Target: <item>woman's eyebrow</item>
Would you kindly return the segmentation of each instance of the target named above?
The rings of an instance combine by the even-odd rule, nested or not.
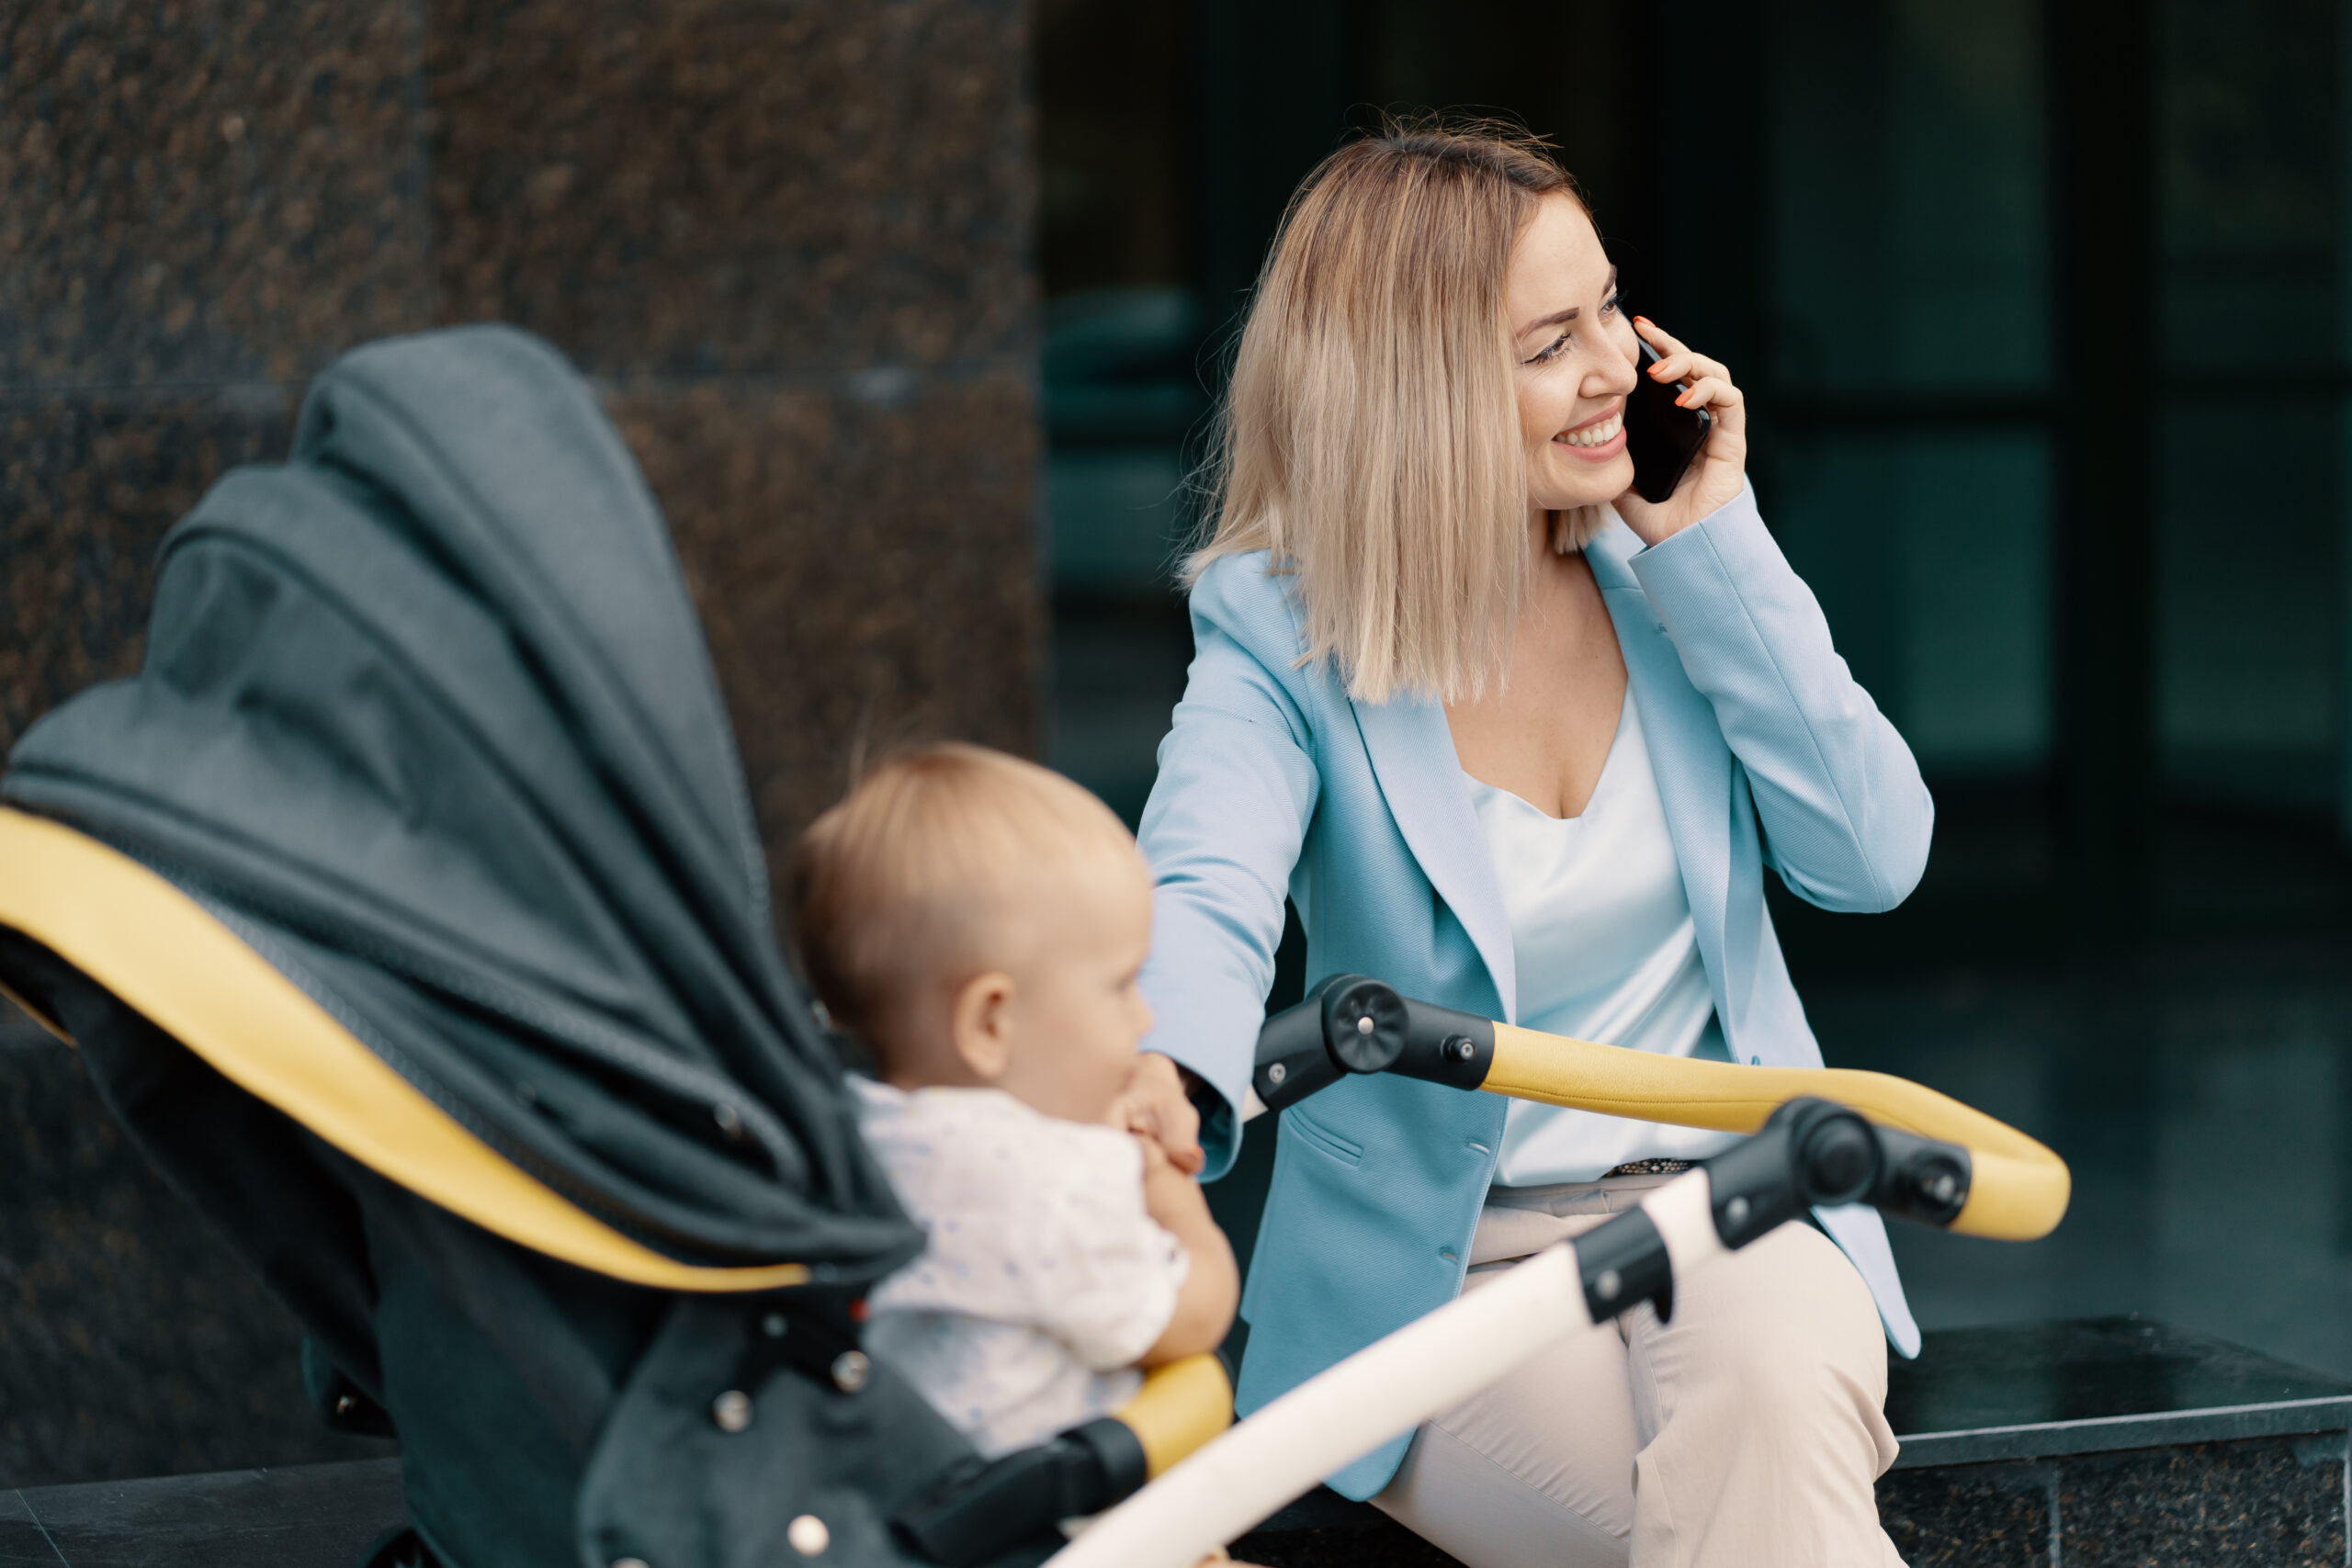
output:
[[[1580,307],[1572,307],[1530,322],[1518,330],[1517,336],[1523,337],[1544,327],[1565,323],[1577,318],[1580,313]]]
[[[1544,327],[1564,323],[1577,318],[1580,313],[1580,307],[1571,307],[1530,322],[1516,331],[1515,338],[1521,338]],[[1613,265],[1601,295],[1604,302],[1618,290],[1618,270]]]

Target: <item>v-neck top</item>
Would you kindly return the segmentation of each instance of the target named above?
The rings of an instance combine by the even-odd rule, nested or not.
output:
[[[1725,1055],[1689,904],[1631,685],[1602,772],[1580,816],[1555,818],[1510,792],[1468,778],[1473,803],[1508,913],[1518,976],[1516,1020],[1522,1027],[1668,1055]],[[1661,1157],[1700,1159],[1736,1141],[1733,1134],[1658,1124],[1516,1100],[1509,1108],[1494,1184],[1519,1187],[1589,1181],[1628,1161]]]

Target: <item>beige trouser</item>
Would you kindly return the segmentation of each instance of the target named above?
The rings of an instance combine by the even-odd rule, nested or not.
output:
[[[1423,1425],[1396,1477],[1372,1502],[1423,1538],[1474,1568],[1902,1568],[1899,1556],[1879,1524],[1872,1483],[1894,1460],[1897,1446],[1883,1416],[1887,1355],[1875,1306],[1860,1276],[1830,1241],[1808,1224],[1792,1224],[1676,1283],[1670,1324],[1644,1303],[1604,1327],[1568,1337],[1492,1387]],[[1635,1177],[1561,1187],[1493,1190],[1476,1233],[1466,1289],[1475,1289],[1531,1253],[1591,1227],[1669,1178]]]

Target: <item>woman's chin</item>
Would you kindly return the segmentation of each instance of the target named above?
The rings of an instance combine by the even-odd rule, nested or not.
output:
[[[1552,481],[1533,488],[1530,499],[1546,511],[1563,511],[1611,503],[1633,486],[1634,469],[1630,457],[1622,453],[1605,464],[1590,465],[1573,458],[1563,461],[1576,463],[1578,471],[1545,476]],[[1555,460],[1555,468],[1563,460]]]

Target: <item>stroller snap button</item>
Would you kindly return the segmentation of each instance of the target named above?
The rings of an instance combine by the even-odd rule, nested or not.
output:
[[[815,1556],[824,1551],[830,1543],[830,1532],[823,1521],[812,1514],[796,1517],[786,1528],[786,1542],[801,1556]]]
[[[720,1430],[731,1434],[742,1432],[752,1424],[753,1414],[752,1401],[741,1390],[729,1390],[717,1396],[711,1406],[712,1418]]]
[[[855,1393],[866,1383],[870,1371],[869,1359],[861,1351],[850,1350],[842,1353],[831,1362],[831,1372],[836,1386],[844,1393]]]

